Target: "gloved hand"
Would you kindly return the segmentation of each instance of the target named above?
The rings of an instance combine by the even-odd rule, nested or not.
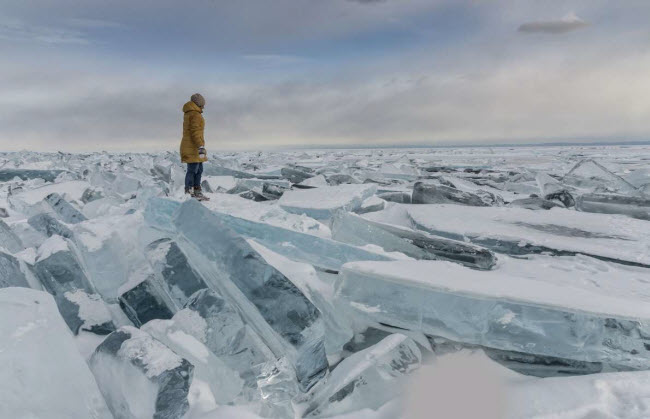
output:
[[[198,152],[200,158],[205,158],[207,154],[205,147],[199,147]]]

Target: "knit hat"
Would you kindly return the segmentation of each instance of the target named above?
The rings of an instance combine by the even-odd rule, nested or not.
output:
[[[201,94],[197,93],[196,93],[191,96],[191,101],[201,108],[203,108],[205,105],[205,100],[204,98]]]

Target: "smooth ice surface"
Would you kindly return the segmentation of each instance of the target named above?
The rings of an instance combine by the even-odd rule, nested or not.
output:
[[[0,360],[0,417],[5,418],[97,419],[113,419],[92,375],[76,346],[71,333],[61,317],[52,296],[44,292],[23,288],[2,288],[0,292]]]
[[[113,217],[100,221],[92,220],[76,225],[74,231],[74,241],[83,261],[87,272],[96,290],[108,301],[113,302],[117,300],[119,288],[129,280],[129,251],[133,249],[134,243],[124,240],[121,236],[120,231],[135,228],[132,216],[126,217]],[[130,233],[135,234],[136,230]]]
[[[274,353],[287,355],[296,369],[296,374],[303,389],[307,389],[321,377],[327,367],[323,342],[323,327],[319,312],[289,279],[266,262],[244,239],[222,223],[216,215],[196,201],[192,200],[182,203],[174,223],[185,241],[181,244],[197,270],[214,288],[233,300]]]
[[[357,310],[375,321],[457,341],[507,350],[586,361],[601,361],[638,369],[650,369],[649,329],[650,325],[650,298],[647,293],[647,273],[645,268],[627,267],[583,257],[563,257],[535,256],[526,261],[503,256],[493,271],[476,271],[448,262],[426,261],[358,262],[345,264],[336,294]]]
[[[353,211],[359,208],[364,200],[368,198],[374,194],[377,186],[369,184],[353,185],[346,184],[344,185],[321,187],[312,189],[292,190],[284,193],[278,204],[284,209],[290,212],[298,214],[304,214],[317,219],[327,219],[336,211],[341,209],[349,211]]]
[[[548,211],[533,211],[521,208],[506,208],[502,207],[480,208],[464,207],[449,205],[414,206],[405,207],[410,218],[416,226],[431,233],[459,240],[468,239],[475,243],[503,252],[517,254],[533,253],[546,250],[551,251],[582,253],[598,257],[618,260],[629,263],[650,265],[650,224],[644,221],[618,216],[582,213],[556,207]]]

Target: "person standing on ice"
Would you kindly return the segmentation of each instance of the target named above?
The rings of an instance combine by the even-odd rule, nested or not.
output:
[[[187,170],[185,180],[185,193],[199,200],[210,200],[202,194],[201,185],[201,177],[203,170],[203,162],[207,161],[207,153],[205,148],[204,133],[205,122],[202,114],[205,103],[204,97],[200,93],[196,93],[191,96],[191,100],[186,103],[183,107],[184,116],[183,127],[183,135],[180,146],[181,162],[187,164]]]

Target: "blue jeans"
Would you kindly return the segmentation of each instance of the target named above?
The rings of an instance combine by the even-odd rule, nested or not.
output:
[[[187,170],[185,180],[185,188],[200,187],[201,185],[201,177],[203,170],[203,163],[199,162],[200,163],[187,163]]]

